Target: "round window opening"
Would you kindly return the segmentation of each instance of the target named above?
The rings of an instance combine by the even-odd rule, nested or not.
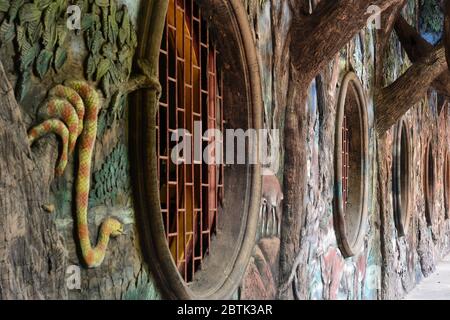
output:
[[[394,218],[397,230],[400,236],[404,236],[407,232],[409,224],[410,212],[411,175],[410,169],[411,167],[410,159],[411,155],[409,132],[405,122],[401,121],[395,130],[394,135],[393,157],[392,178]]]
[[[358,253],[362,246],[366,229],[368,193],[368,142],[368,126],[366,101],[360,81],[354,73],[350,72],[344,77],[341,87],[338,103],[337,114],[335,150],[335,201],[334,220],[337,238],[343,255],[349,257]]]
[[[432,226],[433,216],[434,212],[435,182],[435,162],[432,143],[431,138],[427,145],[425,152],[424,182],[425,206],[425,213],[428,226]]]
[[[224,1],[170,0],[162,33],[158,59],[159,79],[162,88],[160,100],[156,102],[147,90],[133,96],[134,109],[130,117],[131,143],[133,147],[133,167],[138,224],[143,252],[163,294],[168,298],[187,299],[228,299],[234,294],[244,273],[254,246],[258,219],[261,183],[260,166],[251,164],[248,156],[244,164],[230,164],[225,147],[225,129],[260,129],[262,121],[262,104],[257,59],[251,32],[244,9],[239,0]],[[149,30],[151,24],[152,4],[149,0],[143,7],[139,58],[151,59],[155,44],[150,38],[159,30]],[[245,147],[247,152],[253,145],[246,139]],[[227,166],[223,165],[223,159],[227,159]]]

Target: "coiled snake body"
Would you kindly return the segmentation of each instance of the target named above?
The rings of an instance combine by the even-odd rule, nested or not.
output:
[[[108,218],[101,224],[97,245],[93,248],[90,241],[87,215],[90,184],[91,162],[96,139],[98,114],[100,110],[100,100],[97,92],[84,81],[67,81],[64,86],[58,85],[49,92],[49,98],[44,105],[44,114],[50,118],[30,130],[28,136],[30,144],[33,144],[36,140],[49,133],[54,133],[60,136],[62,143],[62,151],[55,171],[56,175],[61,175],[64,171],[69,157],[74,151],[78,137],[78,173],[76,179],[76,210],[77,228],[82,257],[87,267],[97,267],[103,262],[110,237],[114,237],[123,233],[122,224],[114,218]]]

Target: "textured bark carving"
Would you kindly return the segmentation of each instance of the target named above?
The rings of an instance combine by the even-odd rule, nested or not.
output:
[[[432,45],[422,38],[415,28],[408,24],[406,20],[400,15],[395,23],[395,30],[398,37],[401,43],[403,48],[407,52],[408,56],[413,63],[424,57],[431,52],[434,48]],[[437,77],[432,83],[431,86],[437,90],[441,94],[445,96],[450,96],[450,74],[447,70],[443,70],[445,71]],[[446,54],[448,54],[447,49],[446,50]]]
[[[419,60],[408,69],[405,73],[389,86],[378,91],[375,96],[376,104],[376,125],[378,133],[381,134],[385,132],[390,128],[416,103],[423,97],[432,83],[443,71],[447,69],[447,65],[445,57],[445,51],[444,47],[440,46]]]
[[[392,6],[404,2],[403,0],[361,0],[359,1],[347,0],[341,1],[321,1],[311,15],[305,16],[296,15],[292,24],[292,34],[291,53],[293,66],[304,79],[313,79],[317,74],[328,62],[332,60],[335,54],[358,32],[366,25],[371,13],[367,11],[368,7],[373,5],[378,7],[383,11],[388,9]]]
[[[16,101],[12,87],[5,74],[2,64],[0,62],[0,155],[0,221],[0,299],[58,299],[66,297],[65,276],[66,255],[62,241],[58,235],[51,215],[42,208],[46,205],[50,182],[53,178],[55,159],[42,158],[40,162],[35,162],[28,143],[26,132],[19,106]],[[37,150],[39,155],[50,154]]]

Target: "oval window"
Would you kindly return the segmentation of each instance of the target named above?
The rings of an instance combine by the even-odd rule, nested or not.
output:
[[[450,164],[450,156],[449,152],[447,152],[445,157],[444,168],[444,192],[445,212],[445,218],[449,220],[450,214]]]
[[[435,189],[435,161],[434,157],[432,141],[430,139],[426,147],[425,153],[424,158],[425,156],[424,165],[424,184],[425,206],[425,213],[428,226],[432,226],[433,216],[434,211]]]
[[[170,0],[159,52],[159,79],[162,89],[160,101],[152,106],[150,92],[140,92],[133,97],[135,107],[130,118],[131,142],[134,154],[133,167],[137,213],[143,251],[160,287],[167,298],[190,299],[228,299],[236,291],[251,255],[256,237],[261,184],[260,168],[246,158],[243,164],[229,163],[228,148],[224,149],[225,129],[260,129],[262,124],[262,104],[257,60],[253,40],[241,2],[218,0],[197,3],[193,0]],[[153,30],[141,29],[139,57],[149,59]],[[145,3],[143,10],[148,13],[140,26],[148,29],[152,8],[151,3]],[[246,151],[250,149],[251,143],[247,140],[245,145]],[[226,157],[227,165],[222,164]]]
[[[368,186],[369,182],[368,171],[368,122],[365,96],[359,80],[354,72],[350,72],[344,77],[341,87],[337,109],[335,141],[335,190],[334,201],[335,205],[334,218],[337,239],[342,252],[345,257],[349,257],[358,253],[361,249],[366,230],[367,218]]]
[[[411,155],[409,132],[405,122],[401,121],[395,130],[394,135],[393,153],[392,178],[393,200],[394,218],[397,230],[400,236],[404,236],[407,232],[409,224],[410,210],[411,178],[411,163],[410,159]]]

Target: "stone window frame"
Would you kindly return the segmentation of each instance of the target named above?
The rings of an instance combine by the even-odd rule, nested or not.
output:
[[[197,272],[193,282],[188,285],[184,282],[174,262],[166,240],[159,195],[156,156],[156,136],[155,131],[157,98],[147,90],[142,90],[131,97],[133,107],[130,112],[130,137],[131,159],[137,226],[143,256],[164,298],[175,299],[231,299],[236,292],[249,261],[255,244],[261,194],[261,166],[251,164],[226,166],[224,212],[219,233],[211,245],[212,254],[204,260],[204,269]],[[223,59],[227,64],[224,80],[224,116],[227,121],[227,128],[252,128],[258,130],[262,128],[262,96],[258,62],[253,38],[246,11],[240,0],[210,0],[197,2],[204,12],[217,39],[227,39],[216,43]],[[162,38],[162,28],[155,27],[153,22],[155,11],[167,7],[163,1],[146,1],[141,5],[140,14],[139,46],[137,52],[137,59],[151,59],[150,65],[158,66],[160,41],[150,40]],[[235,201],[226,201],[235,197]]]
[[[428,226],[432,228],[435,208],[436,177],[436,158],[434,152],[433,142],[432,138],[429,138],[426,145],[424,153],[424,167],[423,174],[425,209],[425,216]],[[432,170],[431,180],[430,180],[430,170]]]
[[[445,154],[444,160],[443,177],[443,191],[444,195],[445,213],[445,220],[450,219],[450,152],[448,149]]]
[[[412,150],[410,128],[405,120],[400,120],[394,131],[393,143],[392,180],[392,189],[393,207],[394,219],[397,230],[400,237],[405,236],[408,232],[411,217],[412,189]]]
[[[367,100],[361,83],[357,75],[353,72],[348,72],[344,77],[341,84],[337,106],[336,124],[335,133],[335,153],[334,157],[335,177],[334,181],[335,185],[334,190],[334,225],[339,247],[344,257],[351,257],[357,254],[361,251],[367,230],[368,210],[369,178],[369,129],[367,109]],[[343,172],[342,163],[342,125],[345,111],[347,96],[350,93],[354,95],[350,97],[355,99],[356,106],[358,113],[357,123],[352,119],[348,119],[348,126],[358,125],[360,131],[359,140],[360,150],[356,155],[361,160],[357,179],[349,182],[350,193],[351,193],[357,183],[356,189],[359,190],[359,194],[356,206],[352,212],[357,215],[357,226],[355,230],[350,230],[346,220],[342,192],[342,176]],[[355,150],[350,150],[351,155]]]

